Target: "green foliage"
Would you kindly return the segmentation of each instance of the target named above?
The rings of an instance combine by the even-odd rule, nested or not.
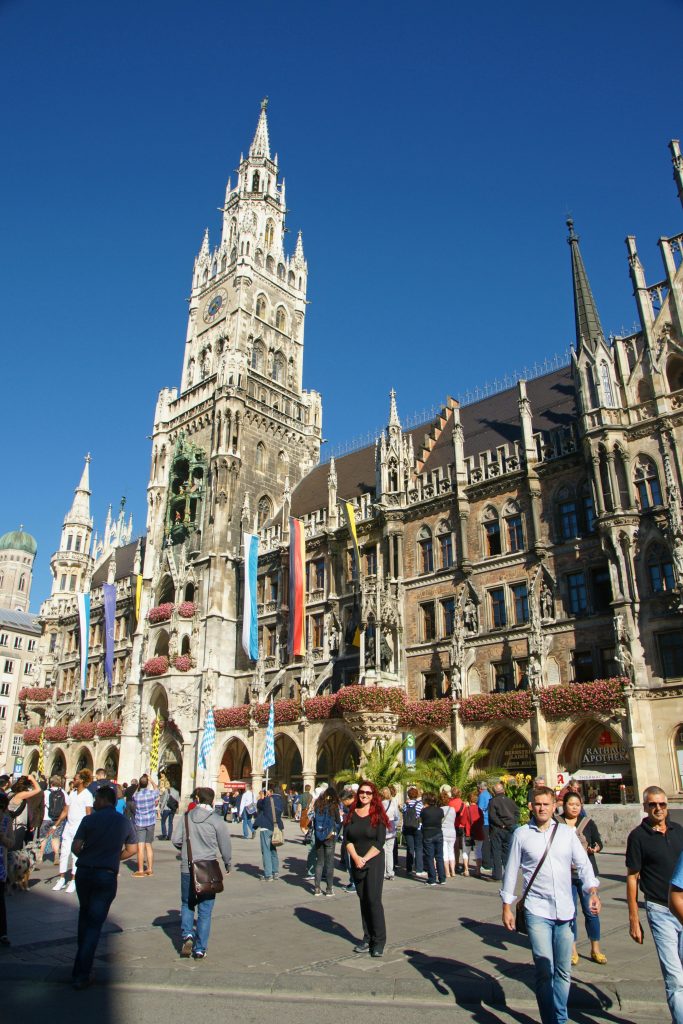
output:
[[[532,777],[523,773],[517,773],[516,775],[502,774],[501,779],[505,787],[505,794],[515,802],[519,808],[520,813],[519,818],[519,825],[526,824],[529,819],[529,814],[527,794],[530,785],[532,781]]]
[[[463,796],[480,782],[500,777],[501,769],[495,768],[476,768],[477,764],[489,753],[486,749],[474,750],[468,746],[460,750],[453,750],[446,755],[437,745],[432,744],[433,756],[428,760],[418,761],[412,774],[415,783],[428,791],[437,793],[443,785],[460,789]]]
[[[399,740],[391,741],[384,744],[377,739],[366,762],[357,768],[345,770],[337,774],[336,779],[337,783],[344,784],[356,783],[363,779],[367,779],[375,784],[379,790],[390,785],[401,786],[412,776],[412,772],[404,764],[401,756],[406,742]]]

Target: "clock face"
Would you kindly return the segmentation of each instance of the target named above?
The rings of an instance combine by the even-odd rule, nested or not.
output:
[[[226,293],[222,291],[218,291],[210,298],[205,308],[203,316],[206,322],[210,323],[216,319],[221,311],[227,298]]]

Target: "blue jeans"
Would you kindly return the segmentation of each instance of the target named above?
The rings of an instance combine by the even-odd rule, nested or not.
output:
[[[166,838],[170,840],[173,832],[173,823],[175,812],[167,809],[161,812],[161,830],[162,838]]]
[[[542,1024],[567,1024],[567,1005],[571,979],[571,961],[573,942],[572,921],[556,921],[531,914],[525,908],[525,920],[531,945],[536,974],[536,996]]]
[[[94,957],[102,929],[117,891],[117,875],[109,871],[78,865],[76,873],[76,890],[79,901],[78,934],[78,945],[72,973],[73,980],[87,980],[91,973]]]
[[[409,873],[414,870],[420,873],[424,870],[423,853],[423,836],[421,830],[404,830],[403,835],[407,850],[406,857],[406,871]]]
[[[667,1001],[674,1024],[683,1024],[683,927],[667,907],[646,900],[646,913],[655,945],[664,981]]]
[[[194,952],[206,952],[211,928],[211,918],[215,902],[215,896],[206,897],[193,908],[189,908],[190,882],[190,874],[181,872],[181,934],[183,939],[190,937],[194,938]],[[197,917],[195,926],[195,909]]]
[[[601,936],[599,915],[590,913],[590,897],[583,888],[581,880],[577,877],[572,879],[572,892],[574,901],[575,913],[573,924],[573,930],[574,942],[578,937],[578,903],[580,899],[583,912],[587,936],[591,942],[595,942],[599,941]]]
[[[423,835],[424,860],[428,876],[428,883],[434,883],[438,877],[439,882],[445,882],[445,869],[443,855],[443,836],[441,832],[433,836]]]
[[[244,838],[250,838],[253,834],[253,826],[251,817],[244,812],[242,815],[242,829]]]
[[[277,877],[279,870],[279,863],[277,849],[271,843],[273,831],[265,828],[260,828],[259,832],[264,872],[265,878]]]

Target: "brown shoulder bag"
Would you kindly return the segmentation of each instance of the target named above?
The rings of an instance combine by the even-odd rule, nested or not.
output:
[[[189,825],[189,813],[185,813],[185,827],[187,847],[187,855],[191,889],[197,897],[214,895],[224,890],[223,877],[219,862],[215,859],[194,861],[192,855]]]

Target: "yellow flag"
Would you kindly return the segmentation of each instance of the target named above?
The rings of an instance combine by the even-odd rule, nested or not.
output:
[[[157,714],[155,721],[152,739],[149,768],[152,773],[156,774],[158,770],[159,760],[160,732],[160,718]]]
[[[141,574],[136,575],[135,605],[135,610],[136,624],[139,619],[140,605],[142,589],[143,578]]]

